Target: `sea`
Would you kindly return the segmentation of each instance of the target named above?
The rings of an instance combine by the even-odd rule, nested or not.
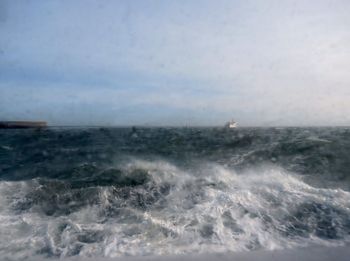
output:
[[[201,128],[183,127],[143,128],[139,127],[111,128],[103,127],[65,128],[0,130],[0,257],[4,260],[24,260],[35,257],[52,259],[76,257],[109,258],[179,255],[248,252],[259,250],[304,249],[310,247],[350,246],[350,128],[343,127],[277,128],[246,128],[228,129],[216,127]]]

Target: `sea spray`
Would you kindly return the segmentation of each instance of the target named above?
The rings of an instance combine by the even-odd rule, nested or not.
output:
[[[0,253],[3,258],[18,259],[35,256],[54,257],[84,256],[89,257],[119,257],[131,255],[151,255],[208,253],[282,249],[309,246],[336,246],[348,244],[350,237],[350,198],[348,177],[349,143],[345,138],[349,135],[348,129],[243,129],[232,131],[217,129],[138,129],[138,137],[132,136],[129,129],[49,129],[39,133],[26,130],[13,132],[1,131],[1,148],[11,147],[0,151],[1,172],[0,191]]]

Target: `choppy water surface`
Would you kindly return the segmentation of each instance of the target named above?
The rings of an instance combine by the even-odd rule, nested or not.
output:
[[[242,128],[235,130],[227,130],[216,128],[101,128],[78,129],[19,130],[0,130],[0,257],[12,259],[21,259],[34,256],[53,257],[83,256],[96,257],[112,257],[132,255],[154,255],[238,251],[290,248],[315,245],[343,245],[350,242],[350,128]]]

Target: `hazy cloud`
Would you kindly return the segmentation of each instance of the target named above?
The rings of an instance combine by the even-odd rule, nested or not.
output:
[[[0,118],[43,118],[55,124],[176,124],[221,124],[228,118],[234,117],[244,125],[342,125],[350,123],[350,74],[350,2],[346,1],[269,1],[144,1],[2,1],[0,16]]]

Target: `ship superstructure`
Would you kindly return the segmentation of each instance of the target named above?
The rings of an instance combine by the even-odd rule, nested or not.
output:
[[[225,124],[225,127],[230,129],[238,127],[237,126],[237,122],[236,122],[233,120],[230,121]]]

